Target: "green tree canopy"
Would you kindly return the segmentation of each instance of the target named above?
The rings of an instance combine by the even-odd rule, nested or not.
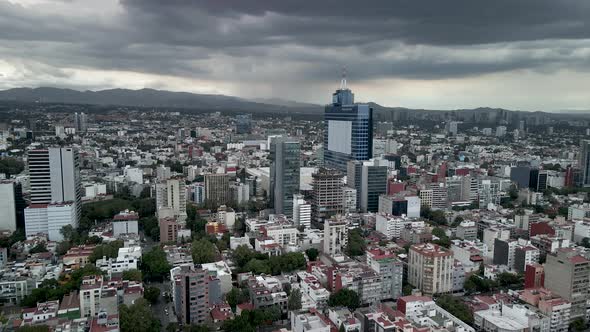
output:
[[[143,297],[149,302],[153,304],[156,304],[154,303],[158,302],[160,295],[160,289],[156,287],[147,287],[144,291],[144,295]]]
[[[119,307],[119,324],[121,332],[133,332],[137,331],[154,332],[159,332],[161,325],[160,321],[152,313],[146,301],[142,299],[138,299],[135,303],[129,306],[124,304]]]
[[[348,308],[352,311],[356,310],[360,305],[360,300],[358,294],[353,290],[348,289],[344,288],[338,291],[331,294],[328,300],[328,306],[333,307],[344,306]]]
[[[310,261],[315,261],[319,255],[319,251],[315,248],[310,248],[305,251],[305,252],[307,256]]]
[[[193,241],[191,249],[192,251],[192,255],[194,263],[197,264],[211,263],[216,261],[217,257],[217,250],[216,246],[207,239],[203,238],[198,240]]]
[[[166,258],[166,254],[161,247],[154,247],[148,252],[142,255],[141,269],[146,279],[153,279],[162,280],[165,276],[169,274],[171,267]]]

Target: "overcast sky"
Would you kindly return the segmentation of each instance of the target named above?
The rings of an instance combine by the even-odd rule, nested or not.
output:
[[[129,88],[147,88],[234,95],[247,98],[277,98],[326,104],[339,84],[342,67],[347,67],[349,85],[358,101],[373,101],[388,106],[437,109],[467,108],[485,106],[535,111],[539,110],[590,109],[590,0],[374,0],[321,0],[317,1],[281,0],[0,0],[0,88],[50,86],[80,89]]]

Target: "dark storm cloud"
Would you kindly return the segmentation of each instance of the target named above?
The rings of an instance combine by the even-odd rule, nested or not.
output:
[[[354,78],[360,80],[387,78],[433,79],[462,77],[524,69],[552,71],[562,68],[587,70],[590,57],[590,52],[584,51],[590,38],[590,1],[524,0],[458,1],[380,0],[373,1],[331,0],[316,1],[268,0],[249,1],[239,0],[120,0],[121,10],[104,19],[75,15],[77,8],[85,6],[73,1],[68,2],[71,12],[46,12],[0,0],[0,59],[23,59],[61,68],[80,68],[125,71],[222,81],[238,80],[273,84],[288,75],[291,80],[306,81],[333,81],[340,67],[346,66]]]

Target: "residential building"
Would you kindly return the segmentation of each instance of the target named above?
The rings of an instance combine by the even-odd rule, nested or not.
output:
[[[439,245],[428,243],[423,244],[415,244],[410,247],[408,259],[408,282],[412,285],[419,289],[425,294],[429,295],[441,293],[448,293],[452,291],[453,265],[454,261],[452,252],[445,249]]]
[[[293,197],[293,221],[296,227],[303,227],[307,228],[311,226],[311,215],[312,209],[311,204],[307,203],[303,197],[304,196],[296,193]]]
[[[194,268],[190,268],[182,270],[176,275],[174,280],[178,280],[177,285],[180,307],[177,313],[180,321],[184,324],[203,324],[207,322],[209,318],[209,310],[210,306],[209,289],[208,285],[209,281],[209,276],[207,270],[202,269],[200,265],[195,265]]]
[[[121,212],[113,217],[113,236],[117,237],[124,234],[133,234],[138,235],[138,224],[139,216],[137,212],[126,210]]]
[[[590,187],[590,140],[581,140],[580,159],[580,164],[582,179],[582,186],[586,187]]]
[[[270,170],[270,200],[276,214],[284,214],[291,218],[293,214],[293,195],[299,193],[300,181],[300,143],[293,139],[279,136],[271,139],[270,152],[271,167]]]
[[[187,216],[186,211],[186,187],[184,179],[180,178],[173,178],[162,181],[156,184],[156,200],[157,214],[160,218],[168,216],[172,216],[176,218],[179,223],[183,224],[186,220]]]
[[[378,248],[368,250],[366,255],[367,259],[367,263],[376,273],[382,277],[382,284],[381,286],[383,294],[383,299],[398,299],[402,294],[403,280],[403,264],[401,260],[399,260],[393,251]]]
[[[325,255],[332,256],[338,256],[343,254],[347,243],[348,237],[347,222],[342,219],[332,218],[324,221],[324,238],[323,251]]]
[[[540,312],[538,312],[523,305],[513,304],[507,304],[503,303],[499,309],[492,309],[476,311],[474,314],[474,325],[478,331],[519,331],[523,332],[530,331],[548,332],[554,330],[550,330],[551,322],[550,318]]]
[[[571,303],[571,320],[586,317],[587,305],[586,303],[590,293],[590,261],[571,248],[558,249],[556,253],[547,255],[544,271],[545,275],[544,281],[545,287]]]
[[[179,223],[177,222],[175,218],[171,217],[167,217],[159,219],[160,239],[161,244],[162,243],[177,242],[178,238],[178,232],[181,227]]]

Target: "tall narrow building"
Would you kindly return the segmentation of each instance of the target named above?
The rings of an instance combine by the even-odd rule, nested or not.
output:
[[[172,178],[174,179],[169,179],[156,184],[156,201],[157,213],[159,218],[170,217],[174,217],[181,224],[185,222],[187,217],[186,210],[186,186],[183,178]]]
[[[324,166],[328,168],[334,168],[343,172],[347,172],[347,162],[351,160],[368,160],[372,157],[373,127],[373,109],[366,104],[354,104],[354,94],[347,88],[345,75],[341,82],[341,87],[333,94],[332,103],[325,107],[324,118]]]
[[[207,174],[204,176],[205,184],[205,200],[208,206],[212,208],[216,208],[221,205],[225,205],[229,203],[231,196],[229,181],[230,177],[229,174]]]
[[[336,215],[344,213],[343,204],[343,189],[344,183],[343,174],[337,170],[322,168],[320,168],[316,173],[312,174],[312,214],[314,221],[320,223],[324,220]]]
[[[300,143],[296,140],[289,138],[279,136],[272,139],[270,147],[270,157],[271,161],[270,174],[270,201],[276,214],[284,214],[288,217],[292,217],[293,213],[293,195],[299,193],[300,181]]]
[[[582,178],[582,183],[583,187],[590,187],[590,140],[583,140],[581,143],[580,161],[580,165]]]
[[[30,204],[42,204],[69,202],[75,203],[76,217],[76,225],[80,217],[81,211],[81,183],[79,166],[80,162],[77,150],[72,148],[48,148],[50,149],[34,150],[29,151],[27,157],[27,167],[29,176],[30,192]]]

